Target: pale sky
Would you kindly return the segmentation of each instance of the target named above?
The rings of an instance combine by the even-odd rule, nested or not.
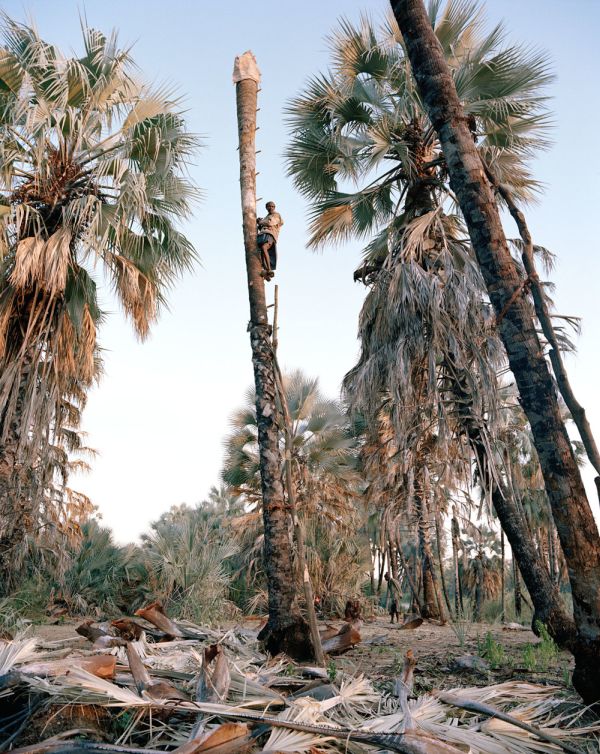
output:
[[[362,10],[377,18],[390,6],[383,0],[306,0],[302,3],[233,0],[228,2],[133,0],[4,0],[1,7],[16,20],[34,19],[43,38],[67,52],[81,50],[79,14],[85,12],[89,24],[105,32],[117,27],[122,43],[133,44],[133,55],[146,80],[172,83],[184,97],[191,130],[204,135],[206,144],[191,172],[206,197],[185,229],[200,254],[203,266],[180,281],[170,296],[170,312],[164,312],[148,341],[140,345],[106,290],[103,299],[112,314],[98,335],[105,350],[105,375],[99,387],[92,392],[83,420],[89,445],[99,451],[92,473],[72,480],[73,486],[89,495],[121,543],[135,538],[170,505],[201,501],[213,484],[218,484],[228,418],[253,380],[246,326],[249,317],[241,226],[235,98],[231,77],[234,56],[252,48],[263,76],[258,130],[258,197],[274,200],[286,223],[279,242],[280,360],[284,369],[302,368],[306,374],[319,377],[325,393],[337,397],[342,377],[355,362],[357,317],[366,289],[351,279],[360,257],[360,245],[350,244],[315,254],[306,249],[307,231],[305,204],[286,177],[282,157],[287,138],[282,112],[287,100],[300,90],[307,78],[327,67],[326,37],[340,16],[357,19]],[[552,88],[556,145],[538,160],[535,174],[548,185],[542,202],[527,213],[535,241],[557,253],[555,301],[559,312],[584,318],[577,356],[567,364],[576,394],[586,408],[593,428],[600,436],[600,401],[597,395],[600,370],[598,218],[600,174],[596,129],[600,119],[598,45],[600,1],[591,0],[487,0],[489,23],[505,18],[513,39],[549,50],[559,79]],[[598,511],[590,470],[585,473],[589,496]]]

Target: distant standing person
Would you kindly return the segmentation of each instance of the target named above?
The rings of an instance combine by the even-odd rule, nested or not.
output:
[[[277,265],[277,242],[280,230],[284,223],[283,219],[279,213],[275,211],[276,207],[274,202],[270,201],[266,203],[266,207],[268,214],[263,218],[257,218],[258,233],[257,238],[257,244],[260,250],[263,269],[262,275],[268,281],[272,279]]]

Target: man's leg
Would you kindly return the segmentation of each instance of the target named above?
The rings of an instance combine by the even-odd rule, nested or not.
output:
[[[277,264],[277,256],[276,245],[274,241],[268,246],[269,266],[269,280],[274,277],[275,271]]]
[[[261,257],[261,261],[263,269],[263,277],[268,278],[272,274],[271,269],[269,256],[268,249],[269,244],[266,243],[260,246]]]

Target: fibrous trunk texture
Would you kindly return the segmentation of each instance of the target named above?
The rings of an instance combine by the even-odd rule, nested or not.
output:
[[[418,517],[419,553],[421,561],[424,604],[422,608],[421,613],[424,618],[442,618],[440,600],[438,593],[436,575],[434,569],[434,561],[431,543],[430,523],[427,503],[423,495],[415,495]]]
[[[572,683],[587,703],[600,700],[600,675],[596,672],[600,659],[600,537],[586,495],[567,432],[561,416],[554,384],[538,338],[531,306],[522,289],[522,282],[508,248],[494,196],[471,133],[449,69],[422,0],[392,0],[392,7],[403,37],[417,86],[430,119],[439,137],[449,172],[451,189],[455,192],[468,228],[471,240],[498,322],[499,329],[518,388],[522,405],[530,424],[552,511],[568,569],[572,593],[577,636],[573,648],[576,664]]]
[[[27,488],[26,479],[28,470],[21,457],[21,443],[24,408],[24,387],[19,392],[15,407],[10,414],[9,426],[5,426],[7,410],[4,405],[0,418],[0,437],[6,438],[0,444],[0,596],[8,594],[19,584],[19,571],[18,566],[27,534],[33,530],[35,521],[31,490]]]
[[[282,462],[277,421],[275,376],[271,332],[267,317],[264,280],[261,276],[261,265],[256,242],[256,178],[255,143],[257,96],[259,75],[252,53],[246,53],[236,61],[235,75],[239,139],[240,175],[244,240],[250,308],[250,322],[249,326],[256,394],[256,405],[264,530],[264,560],[269,600],[269,619],[259,636],[272,655],[282,651],[297,659],[306,659],[313,656],[308,626],[301,616],[296,597],[296,588],[290,543],[289,517],[286,510],[281,476]]]

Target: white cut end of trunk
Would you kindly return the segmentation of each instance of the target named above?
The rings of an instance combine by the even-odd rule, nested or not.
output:
[[[240,56],[236,56],[235,60],[232,79],[234,84],[236,84],[246,79],[253,79],[258,85],[260,82],[260,72],[258,68],[254,54],[249,50]]]

